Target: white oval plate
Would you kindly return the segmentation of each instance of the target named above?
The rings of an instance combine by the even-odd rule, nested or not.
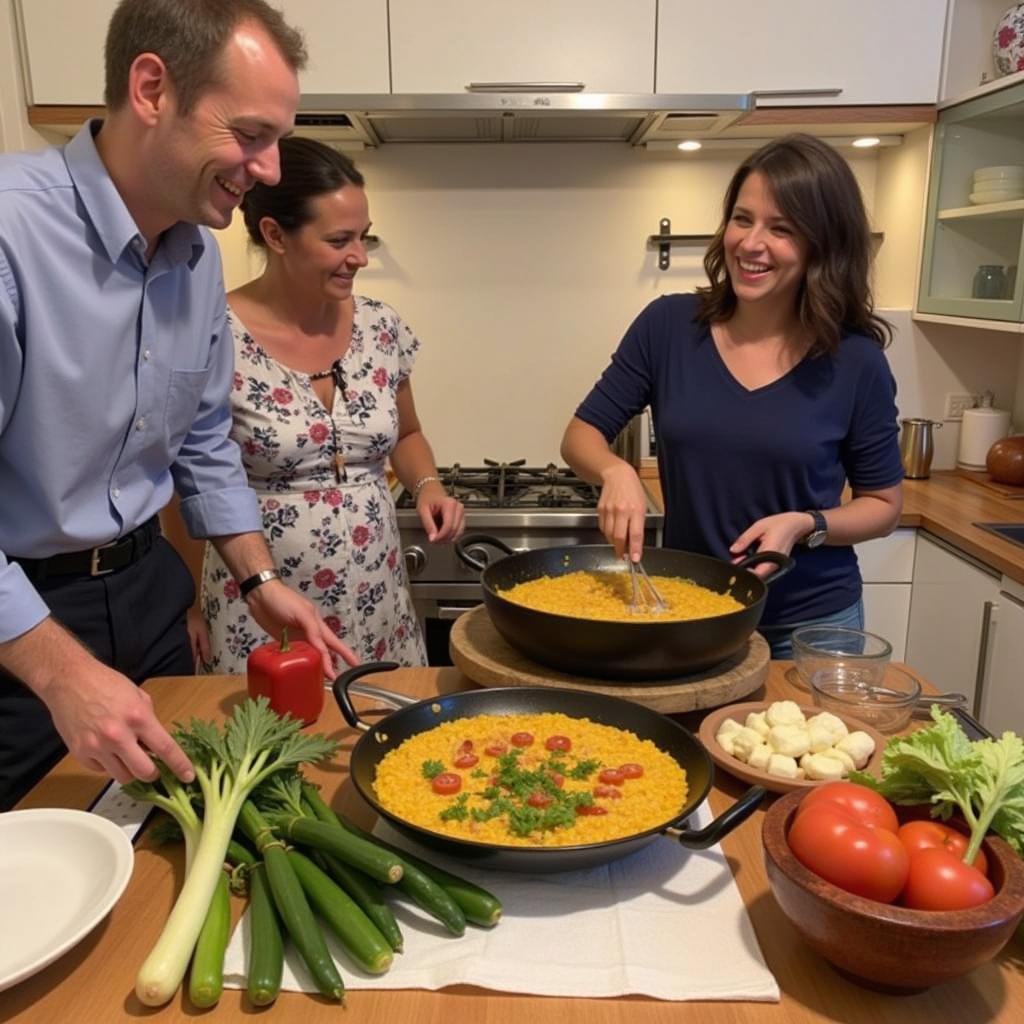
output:
[[[124,832],[111,822],[84,811],[61,809],[31,809],[0,813],[0,904],[3,922],[0,928],[0,992],[52,963],[87,935],[106,915],[120,897],[131,876],[134,864],[134,849]]]

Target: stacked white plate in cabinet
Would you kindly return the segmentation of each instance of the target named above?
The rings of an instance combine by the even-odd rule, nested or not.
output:
[[[980,168],[974,171],[972,178],[972,190],[968,198],[972,204],[979,205],[1024,199],[1024,165],[1000,165]]]

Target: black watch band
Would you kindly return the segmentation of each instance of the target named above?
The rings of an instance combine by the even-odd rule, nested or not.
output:
[[[280,579],[280,574],[278,569],[266,569],[247,578],[239,584],[240,595],[244,599],[257,587],[271,580]]]
[[[802,539],[801,543],[810,548],[815,548],[824,543],[828,533],[828,526],[826,518],[820,511],[814,510],[809,510],[805,513],[812,517],[814,525],[811,531]]]

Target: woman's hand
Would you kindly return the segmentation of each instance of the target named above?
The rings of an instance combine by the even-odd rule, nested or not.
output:
[[[432,481],[423,486],[417,501],[416,508],[427,534],[428,540],[437,543],[456,540],[464,531],[464,507],[460,501],[450,496],[439,482]]]
[[[198,608],[193,607],[188,610],[186,620],[190,646],[194,665],[208,665],[211,660],[211,653],[209,631],[207,622]]]
[[[786,555],[790,554],[794,545],[813,529],[813,519],[807,512],[786,512],[762,518],[751,525],[729,546],[734,563],[742,560],[752,546],[760,552],[773,551]],[[776,571],[776,566],[766,563],[751,568],[750,571],[762,578]]]
[[[631,561],[638,562],[642,556],[647,499],[646,492],[635,470],[627,463],[620,460],[602,474],[603,483],[598,506],[599,527],[606,538],[613,545],[617,557],[622,557],[627,551]]]

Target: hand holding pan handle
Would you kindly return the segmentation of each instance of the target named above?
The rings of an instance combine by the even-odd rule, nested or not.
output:
[[[456,554],[463,563],[481,573],[487,568],[489,563],[483,560],[469,549],[483,545],[491,546],[501,550],[507,555],[513,555],[519,553],[501,540],[486,534],[477,534],[463,535],[455,541]]]
[[[706,849],[718,843],[723,837],[748,818],[759,805],[767,794],[767,790],[759,786],[753,786],[740,799],[721,815],[704,828],[699,830],[691,830],[679,826],[685,823],[685,819],[678,825],[672,825],[665,829],[665,834],[676,838],[680,844],[689,849]]]
[[[337,703],[345,719],[351,726],[364,732],[374,727],[360,718],[351,701],[351,693],[372,698],[392,707],[399,708],[417,703],[417,699],[406,695],[364,684],[357,684],[356,680],[367,674],[393,671],[401,668],[399,664],[391,662],[371,662],[351,668],[336,678],[331,687]]]
[[[738,562],[734,563],[734,567],[740,569],[748,569],[756,565],[770,562],[778,567],[775,571],[762,578],[762,582],[767,584],[780,578],[793,569],[796,563],[793,558],[779,552],[765,551],[752,554]]]

